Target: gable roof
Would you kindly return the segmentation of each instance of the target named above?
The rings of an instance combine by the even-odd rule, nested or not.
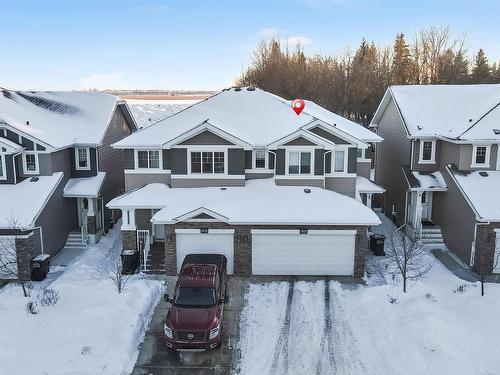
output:
[[[121,101],[116,97],[108,94],[92,92],[29,92],[13,91],[0,88],[0,123],[20,132],[56,149],[78,144],[96,145],[100,144],[116,107],[119,104],[129,122],[134,121],[131,125],[135,127],[135,122],[128,112],[128,108],[125,102]]]
[[[133,148],[139,146],[161,147],[180,135],[187,132],[206,121],[215,125],[220,129],[236,137],[253,146],[263,146],[282,138],[317,119],[315,116],[321,116],[321,120],[330,123],[335,119],[338,128],[356,137],[360,137],[381,140],[377,135],[362,126],[334,114],[308,101],[303,112],[298,117],[291,108],[291,102],[268,92],[255,88],[233,88],[223,91],[201,102],[197,103],[126,138],[113,145],[118,148]]]
[[[395,102],[402,120],[410,137],[433,137],[461,141],[500,140],[500,134],[495,134],[492,129],[500,127],[497,121],[500,117],[498,106],[500,102],[500,84],[485,84],[481,85],[422,85],[392,86],[388,88],[370,124],[376,127],[391,99]]]

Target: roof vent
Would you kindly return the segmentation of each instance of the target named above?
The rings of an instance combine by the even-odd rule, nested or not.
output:
[[[238,91],[236,92],[241,91],[241,87],[235,87],[235,91]]]
[[[255,91],[255,87],[251,86],[249,86],[248,88],[247,86],[247,91]]]
[[[30,125],[30,123],[27,119],[26,124],[26,125]]]
[[[472,122],[473,120],[471,118],[467,121]]]
[[[496,135],[500,135],[500,129],[496,129],[498,128],[494,129],[493,130],[494,134]]]
[[[222,191],[226,191],[228,189],[226,187],[222,187],[221,189]]]
[[[488,173],[484,171],[481,171],[480,173],[479,171],[479,175],[483,177],[488,177]]]
[[[307,194],[311,193],[311,189],[307,188],[306,189],[305,187],[304,192]]]
[[[32,182],[38,182],[39,180],[39,178],[37,177],[33,177],[29,180]]]

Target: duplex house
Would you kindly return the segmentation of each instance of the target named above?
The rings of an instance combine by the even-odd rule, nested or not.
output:
[[[290,101],[252,87],[236,87],[221,92],[126,138],[112,146],[125,152],[125,184],[127,192],[108,203],[109,207],[123,212],[122,234],[124,250],[141,251],[143,266],[147,271],[176,274],[186,254],[198,252],[215,252],[227,255],[229,273],[244,275],[363,275],[367,227],[380,222],[369,206],[373,195],[384,191],[370,180],[370,155],[372,144],[380,142],[381,138],[373,132],[309,101],[305,101],[305,109],[298,117],[292,109]]]
[[[124,191],[123,154],[110,148],[111,144],[129,135],[137,129],[126,103],[113,96],[99,93],[67,92],[23,92],[0,89],[0,239],[3,251],[0,257],[4,263],[9,263],[10,268],[16,267],[21,277],[28,279],[30,275],[30,261],[39,254],[56,255],[64,246],[85,247],[88,242],[97,242],[102,234],[107,231],[112,220],[112,212],[104,206],[112,198]],[[12,273],[7,274],[2,277],[12,277]]]
[[[500,186],[500,154],[497,147],[500,142],[500,85],[431,85],[427,86],[392,86],[386,92],[371,123],[385,140],[377,145],[375,181],[387,189],[383,205],[386,214],[391,216],[397,224],[406,224],[406,229],[420,237],[425,237],[433,242],[443,242],[465,262],[477,270],[487,273],[500,272],[500,265],[494,268],[500,230],[500,199],[498,193]]]

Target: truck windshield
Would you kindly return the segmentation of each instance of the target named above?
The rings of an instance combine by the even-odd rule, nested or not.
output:
[[[176,306],[189,307],[214,306],[216,303],[215,291],[213,288],[193,287],[182,287],[177,289],[174,299],[174,303]]]

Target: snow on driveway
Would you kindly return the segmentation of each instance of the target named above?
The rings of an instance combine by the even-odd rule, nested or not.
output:
[[[121,249],[119,238],[119,225],[95,246],[90,246],[81,257],[69,266],[63,274],[49,286],[59,291],[60,299],[56,306],[40,307],[37,315],[28,314],[25,310],[25,305],[30,299],[23,297],[21,287],[9,284],[0,291],[0,340],[3,344],[0,351],[0,374],[105,374],[116,375],[129,373],[132,369],[138,354],[138,346],[149,320],[162,292],[162,286],[158,281],[143,279],[139,274],[131,277],[122,294],[117,294],[115,287],[102,267],[109,253]],[[38,293],[36,284],[31,296]]]

